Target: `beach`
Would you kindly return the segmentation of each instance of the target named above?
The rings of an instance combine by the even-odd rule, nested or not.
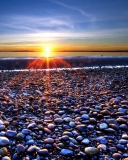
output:
[[[78,160],[107,160],[114,159],[127,160],[128,154],[127,152],[128,148],[128,86],[128,67],[113,67],[107,68],[98,67],[96,68],[90,68],[86,69],[82,68],[72,69],[35,70],[9,71],[1,71],[0,76],[0,152],[1,160]]]

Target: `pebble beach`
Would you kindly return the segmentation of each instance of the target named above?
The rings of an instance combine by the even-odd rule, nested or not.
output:
[[[47,70],[8,71],[0,73],[0,160],[113,160],[111,159],[120,160],[128,160],[128,67],[122,67],[118,68],[114,67],[113,68],[73,69],[53,70],[45,71]]]

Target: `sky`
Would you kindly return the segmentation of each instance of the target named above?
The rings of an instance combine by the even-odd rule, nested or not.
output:
[[[10,51],[18,51],[20,56],[26,53],[20,53],[24,51],[35,52],[44,52],[48,46],[53,52],[60,51],[107,51],[128,50],[128,0],[0,0],[0,56],[11,56]],[[17,53],[13,53],[14,56]]]

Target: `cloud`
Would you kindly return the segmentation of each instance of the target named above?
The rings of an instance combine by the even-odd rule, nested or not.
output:
[[[87,18],[92,22],[94,22],[96,18],[97,17],[93,16],[92,15],[77,7],[67,5],[61,2],[54,0],[48,0],[59,5],[73,10],[78,12],[82,15]]]

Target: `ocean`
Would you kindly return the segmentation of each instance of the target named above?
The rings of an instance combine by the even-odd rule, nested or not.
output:
[[[14,70],[19,69],[17,70],[28,69],[48,69],[67,68],[74,68],[91,67],[95,67],[114,66],[127,66],[128,64],[128,52],[69,52],[62,52],[56,53],[57,56],[47,58],[42,56],[42,57],[35,56],[33,55],[29,52],[24,53],[18,52],[19,53],[14,52],[12,53],[11,51],[10,56],[6,56],[9,54],[8,51],[5,56],[0,58],[0,70]],[[78,56],[73,56],[76,55]]]

